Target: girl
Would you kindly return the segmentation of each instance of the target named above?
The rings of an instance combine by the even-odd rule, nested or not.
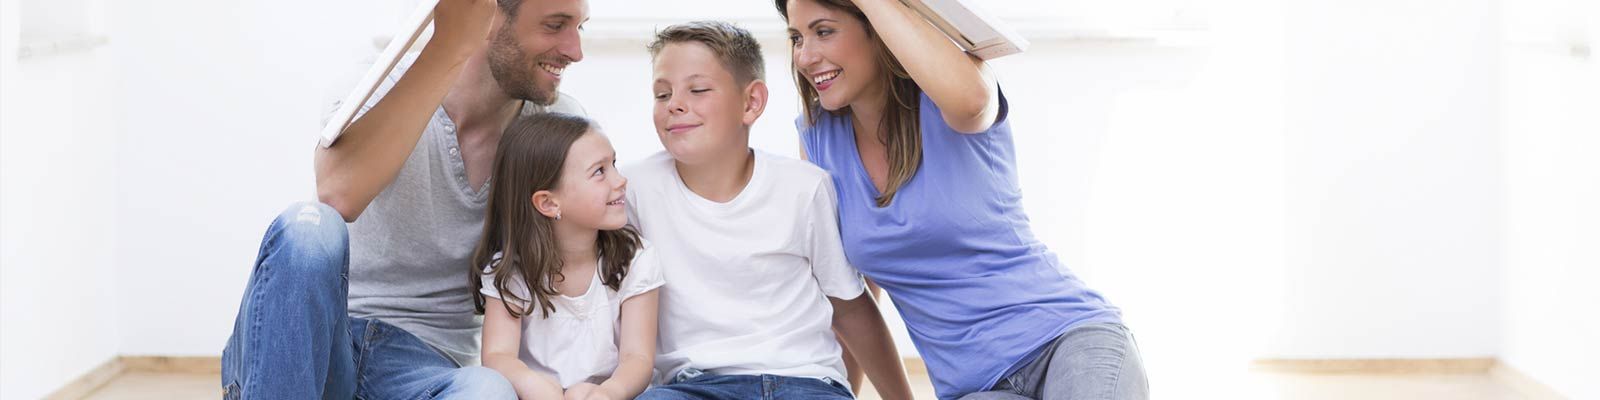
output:
[[[521,399],[631,399],[644,390],[651,376],[656,340],[658,289],[664,282],[659,268],[636,232],[627,223],[624,197],[627,180],[615,171],[615,152],[607,139],[586,118],[548,112],[514,121],[501,139],[491,181],[492,185],[482,239],[474,255],[474,264],[483,268],[471,274],[477,311],[483,315],[482,363],[506,376]]]
[[[1054,254],[1033,237],[1021,204],[1006,100],[984,62],[967,55],[899,0],[776,0],[776,7],[788,23],[795,77],[805,112],[798,122],[804,156],[833,175],[838,195],[841,236],[849,261],[892,296],[925,362],[939,398],[1147,399],[1146,380],[1138,351],[1117,309],[1060,265]]]

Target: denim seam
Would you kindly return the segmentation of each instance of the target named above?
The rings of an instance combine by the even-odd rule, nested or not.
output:
[[[761,375],[762,393],[762,399],[775,399],[774,395],[777,393],[777,379],[770,375]]]
[[[434,398],[434,394],[452,383],[450,379],[444,379],[430,386],[425,390],[413,398],[416,400],[430,400]]]
[[[1121,347],[1122,354],[1119,358],[1119,366],[1109,381],[1109,385],[1106,391],[1106,398],[1114,398],[1110,396],[1115,394],[1120,384],[1120,380],[1123,371],[1127,368],[1129,352],[1128,343],[1125,341]],[[1127,338],[1128,336],[1126,331],[1123,331],[1123,337]]]
[[[359,394],[362,391],[365,385],[366,376],[364,372],[373,339],[376,335],[375,331],[375,327],[372,320],[366,320],[366,324],[362,336],[362,346],[359,346],[359,350],[351,349],[356,353],[355,368],[356,392]]]
[[[253,273],[258,279],[251,285],[254,289],[250,295],[250,305],[257,305],[263,296],[262,292],[263,286],[269,283],[271,276],[267,260],[271,258],[271,254],[265,254]],[[246,392],[254,392],[252,385],[259,384],[258,380],[248,378],[250,374],[259,370],[260,361],[258,357],[247,357],[244,361],[246,367],[243,376],[235,379],[243,379],[243,383],[239,385],[240,390],[239,397],[243,398]],[[252,311],[250,315],[248,339],[245,344],[249,350],[257,350],[260,337],[259,331],[262,324],[260,313]],[[267,242],[275,242],[277,237],[270,232]]]
[[[829,383],[829,388],[833,389],[837,393],[841,393],[853,399],[856,397],[853,391],[849,388],[842,384],[837,381],[832,380],[831,378],[826,378]]]
[[[1023,371],[1019,371],[1005,378],[1006,381],[1009,387],[1005,389],[1006,392],[1015,393],[1015,394],[1027,396],[1028,391],[1026,391],[1026,381],[1021,376]]]

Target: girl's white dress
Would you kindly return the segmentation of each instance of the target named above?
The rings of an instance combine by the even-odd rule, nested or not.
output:
[[[611,290],[602,283],[598,264],[585,294],[574,297],[558,295],[550,300],[556,309],[545,319],[537,306],[532,313],[521,318],[522,337],[519,358],[533,370],[555,377],[564,389],[585,381],[597,384],[609,377],[618,364],[620,333],[620,307],[624,300],[660,287],[665,282],[653,250],[643,246],[636,254],[618,290]],[[494,275],[484,275],[481,294],[505,301],[494,285]],[[509,281],[506,288],[525,300],[531,297],[519,275]],[[525,303],[513,302],[513,305],[526,307]]]

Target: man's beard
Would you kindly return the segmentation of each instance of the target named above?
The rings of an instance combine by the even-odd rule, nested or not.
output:
[[[539,68],[533,59],[522,50],[510,24],[498,31],[490,44],[488,55],[489,65],[492,75],[504,93],[512,98],[528,101],[541,106],[553,105],[557,97],[553,89],[548,91],[539,87],[534,69]]]

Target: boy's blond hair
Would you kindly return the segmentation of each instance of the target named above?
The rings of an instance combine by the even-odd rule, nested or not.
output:
[[[719,21],[694,21],[670,26],[658,32],[648,47],[653,60],[668,44],[690,42],[701,43],[711,50],[717,57],[725,69],[731,73],[739,84],[743,85],[755,80],[764,80],[764,63],[759,44],[749,32],[732,24]]]

